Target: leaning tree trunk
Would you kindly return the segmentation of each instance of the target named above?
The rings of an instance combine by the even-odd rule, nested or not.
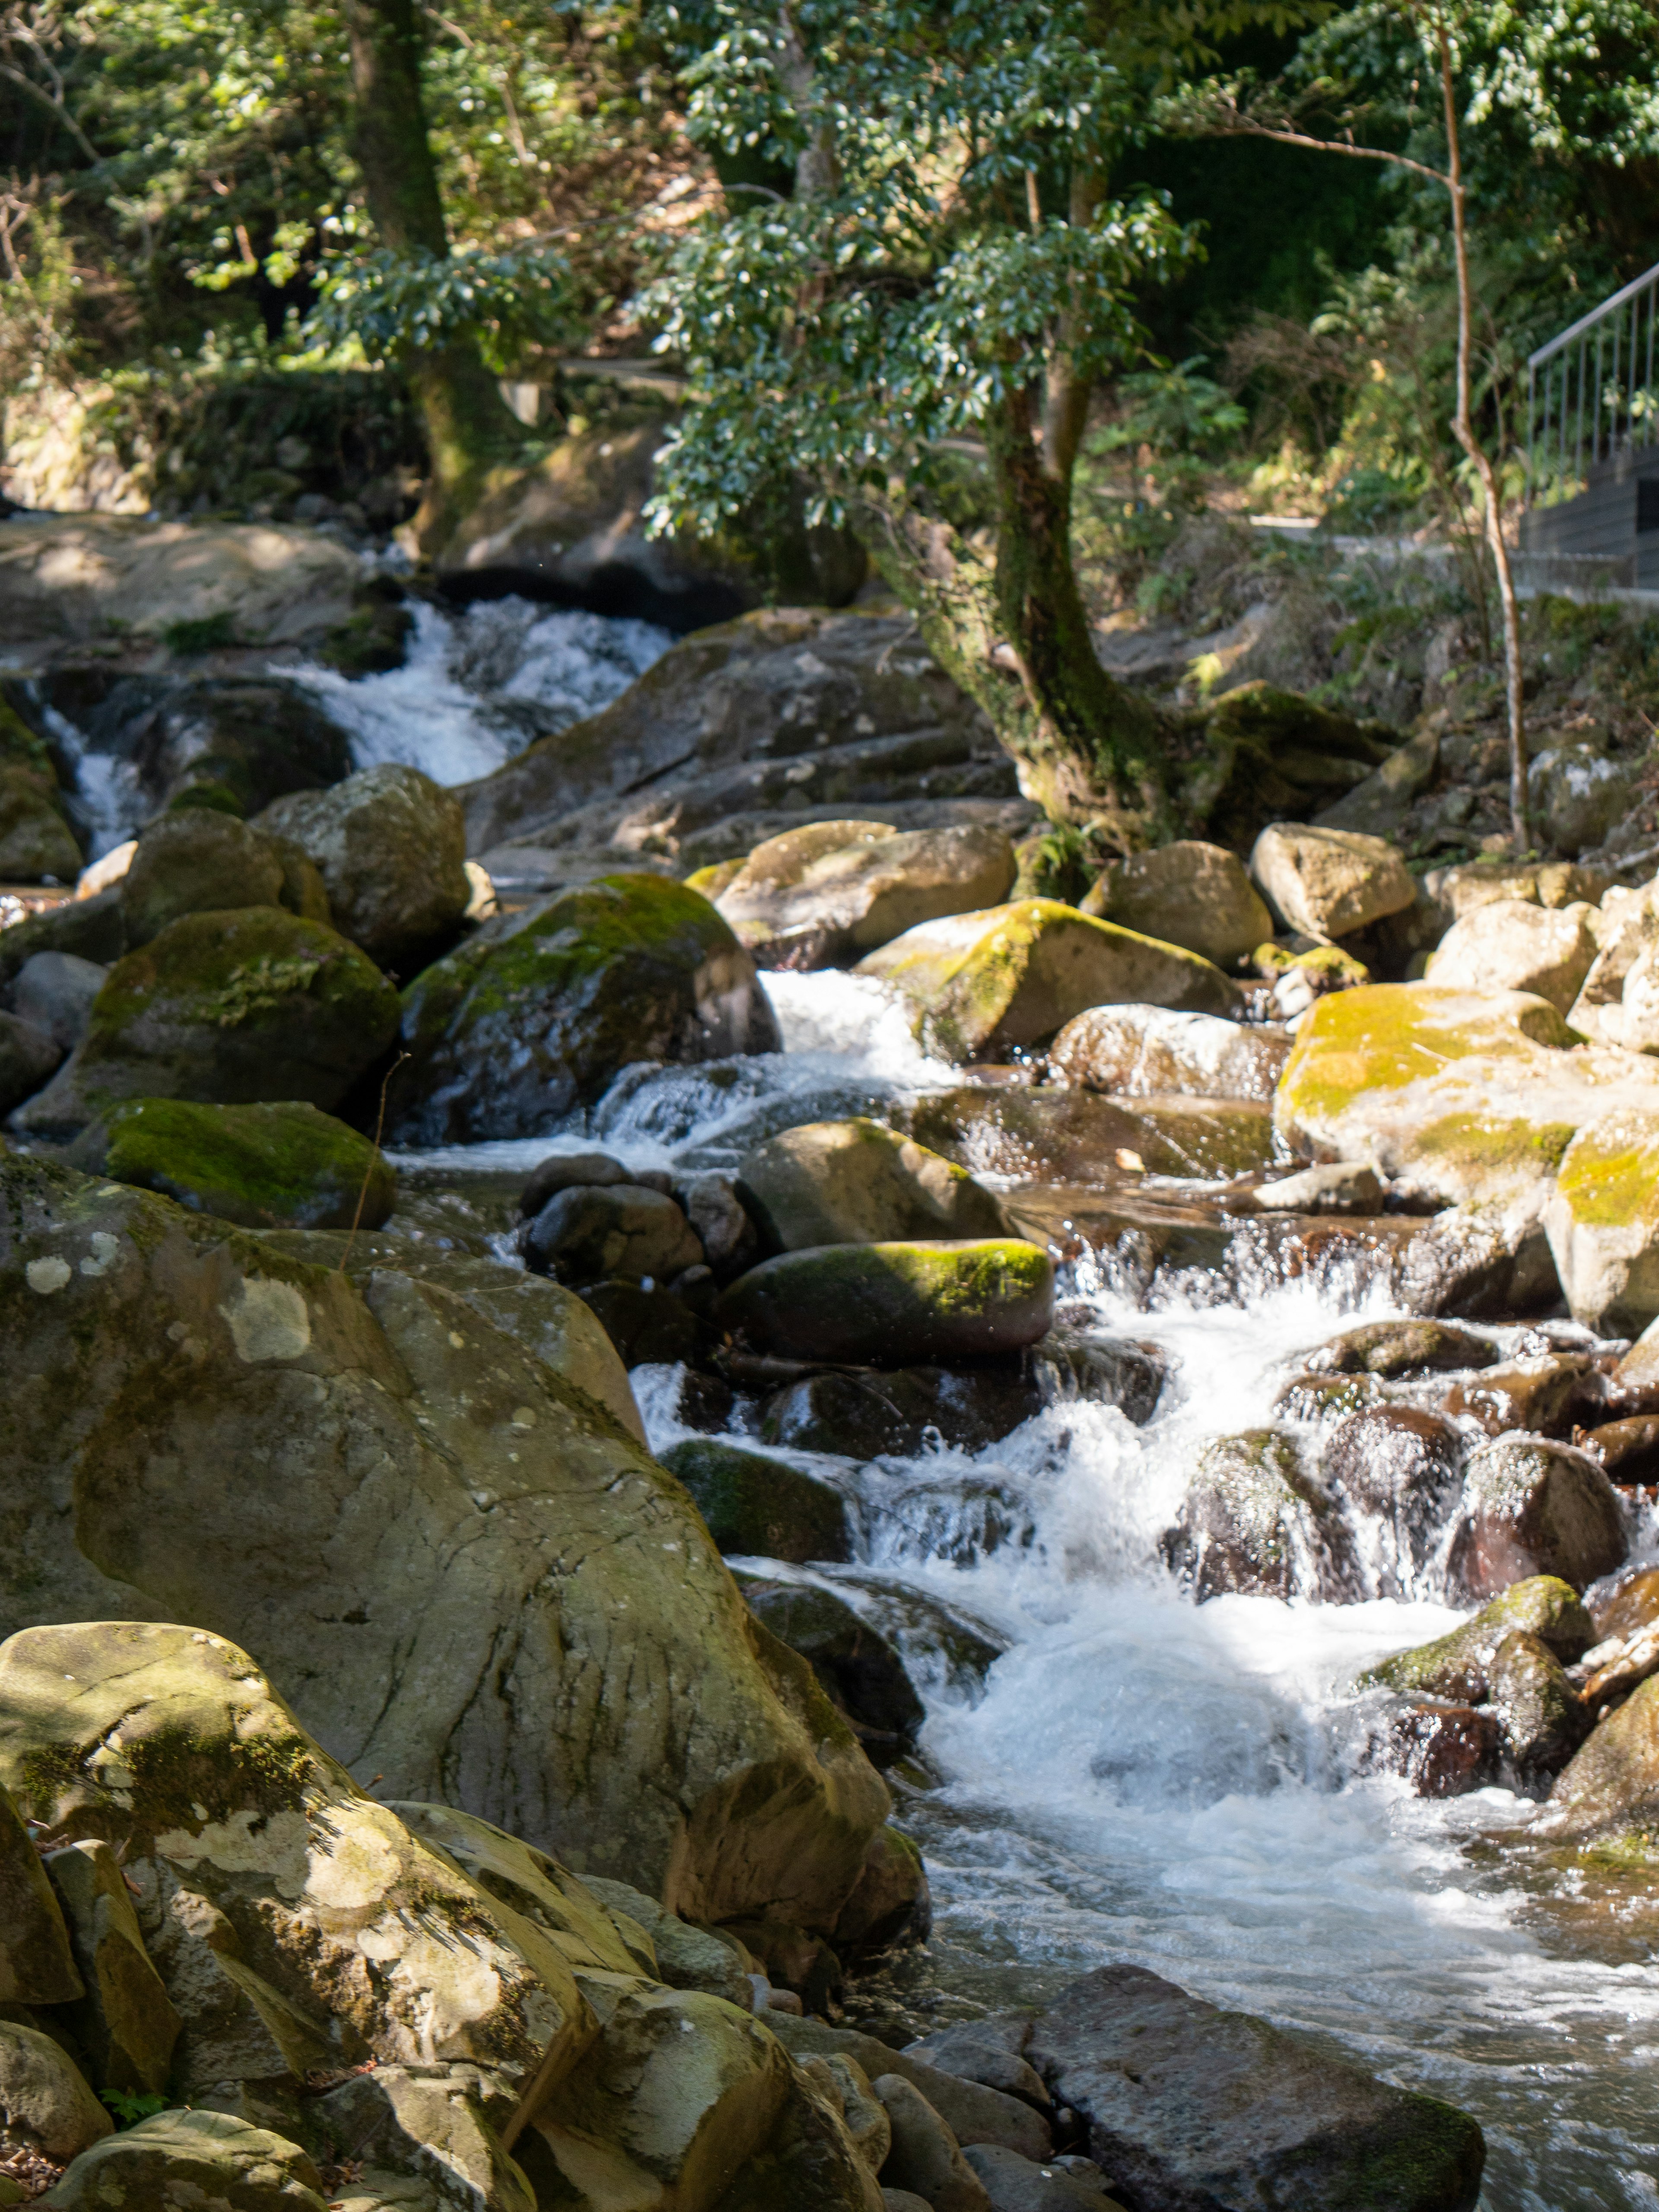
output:
[[[448,238],[423,110],[420,65],[421,39],[412,0],[346,0],[355,109],[354,151],[363,174],[369,211],[383,245],[396,252],[448,255]],[[431,474],[415,527],[423,545],[435,544],[483,491],[492,471],[514,460],[522,434],[473,343],[458,337],[445,345],[409,351],[401,362],[420,408],[428,444]]]

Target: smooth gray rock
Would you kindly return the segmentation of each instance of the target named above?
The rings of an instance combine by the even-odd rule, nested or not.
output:
[[[31,956],[15,976],[8,996],[12,1012],[46,1033],[63,1054],[72,1050],[85,1038],[92,1007],[108,971],[106,965],[69,951],[44,951]]]

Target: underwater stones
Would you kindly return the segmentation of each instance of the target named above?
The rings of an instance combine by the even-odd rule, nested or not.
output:
[[[1563,1156],[1543,1219],[1559,1278],[1575,1320],[1602,1334],[1638,1335],[1659,1316],[1659,1110],[1611,1112],[1580,1126]]]
[[[60,1905],[46,1875],[35,1846],[3,1787],[0,1787],[0,2004],[60,2004],[80,1998],[84,1990]]]
[[[1540,1575],[1556,1577],[1580,1589],[1619,1565],[1626,1555],[1627,1541],[1619,1500],[1602,1469],[1590,1455],[1571,1446],[1514,1434],[1484,1445],[1471,1456],[1465,1471],[1463,1495],[1449,1560],[1449,1581],[1475,1600],[1493,1596],[1516,1582]]]
[[[786,1253],[749,1271],[724,1292],[719,1310],[722,1324],[757,1348],[789,1358],[870,1365],[896,1365],[1022,1350],[1045,1334],[1053,1319],[1054,1269],[1049,1255],[1020,1239],[1005,1238],[836,1245]]]
[[[1138,1966],[1103,1966],[1066,1990],[1035,2022],[1028,2054],[1056,2098],[1086,2120],[1089,2151],[1129,2202],[1169,2212],[1206,2212],[1209,2206],[1295,2203],[1300,2212],[1328,2212],[1363,2204],[1368,2212],[1472,2212],[1480,2191],[1485,2145],[1475,2121],[1447,2103],[1390,2087],[1299,2037],[1248,2014],[1220,2010]]]
[[[0,1114],[10,1111],[40,1088],[55,1072],[64,1054],[48,1032],[15,1014],[0,1010]]]
[[[1414,904],[1417,887],[1396,850],[1386,840],[1355,831],[1282,823],[1264,828],[1253,848],[1249,866],[1254,881],[1286,929],[1323,939],[1345,937]]]
[[[0,1164],[0,1325],[14,1349],[0,1582],[9,1620],[99,1620],[140,1610],[256,1641],[308,1725],[398,1797],[436,1798],[460,1775],[470,1808],[581,1866],[663,1887],[669,1905],[707,1921],[771,1909],[808,1928],[830,1928],[858,1881],[888,1794],[803,1663],[760,1638],[686,1494],[605,1407],[461,1293],[396,1265],[385,1236],[361,1284],[144,1193],[10,1157]]]
[[[866,1751],[878,1766],[885,1766],[912,1751],[927,1713],[896,1650],[881,1632],[836,1594],[809,1583],[759,1579],[746,1574],[738,1577],[749,1608],[780,1641],[808,1662],[831,1700],[848,1717]]]
[[[1439,988],[1470,992],[1517,991],[1542,997],[1565,1017],[1572,1006],[1596,957],[1596,945],[1587,918],[1590,909],[1580,904],[1553,910],[1514,899],[1482,905],[1455,922],[1428,962],[1427,980]]]
[[[406,970],[454,935],[472,894],[464,866],[467,847],[460,801],[420,771],[401,764],[384,763],[346,777],[325,790],[298,792],[277,799],[254,819],[252,829],[292,841],[320,872],[336,927],[382,968]]]
[[[1223,847],[1194,840],[1184,840],[1109,863],[1081,902],[1079,910],[1154,939],[1184,948],[1225,969],[1243,958],[1273,933],[1272,917],[1237,854]]]
[[[738,1170],[737,1194],[758,1228],[764,1249],[772,1254],[822,1245],[999,1237],[1006,1227],[997,1200],[962,1168],[910,1139],[866,1116],[846,1121],[809,1124],[788,1129],[748,1153]]]
[[[37,2028],[14,2021],[0,2020],[0,2154],[25,2148],[58,2164],[65,2164],[112,2130],[110,2118],[74,2062],[52,2037]]]
[[[703,1264],[703,1247],[684,1213],[671,1198],[645,1187],[624,1182],[603,1186],[570,1186],[555,1194],[522,1231],[519,1244],[528,1268],[569,1284],[591,1284],[609,1278],[672,1281],[689,1268]]]
[[[192,2204],[228,2207],[228,2212],[324,2212],[323,2185],[310,2154],[287,2138],[227,2113],[204,2108],[156,2113],[95,2144],[75,2160],[44,2200],[58,2212],[172,2212],[172,2208]]]
[[[833,1486],[778,1460],[713,1438],[685,1438],[661,1455],[661,1464],[684,1485],[722,1555],[757,1555],[802,1565],[809,1560],[844,1561],[850,1558],[844,1500]]]
[[[1482,1704],[1488,1695],[1488,1669],[1498,1648],[1513,1632],[1532,1636],[1564,1664],[1577,1662],[1595,1641],[1595,1631],[1582,1598],[1570,1583],[1553,1575],[1539,1575],[1516,1583],[1458,1628],[1445,1636],[1382,1661],[1360,1678],[1361,1686],[1381,1686],[1395,1692]]]
[[[1214,1440],[1201,1453],[1176,1523],[1159,1540],[1167,1564],[1199,1602],[1227,1592],[1278,1596],[1338,1596],[1347,1593],[1358,1578],[1348,1534],[1327,1493],[1302,1468],[1293,1441],[1276,1431],[1264,1428]]]
[[[885,823],[853,820],[812,823],[768,840],[755,848],[714,895],[716,905],[761,968],[808,969],[848,963],[918,925],[945,915],[988,908],[1008,897],[1017,864],[1007,836],[991,825],[969,825],[899,833]]]
[[[1048,1052],[1048,1080],[1121,1097],[1176,1094],[1202,1097],[1270,1100],[1291,1048],[1290,1034],[1274,1026],[1247,1027],[1212,1014],[1130,1005],[1092,1007],[1066,1024]]]
[[[132,1097],[182,1098],[229,1104],[297,1099],[328,1111],[378,1057],[396,1033],[397,999],[392,987],[360,951],[334,932],[271,907],[194,915],[169,924],[154,941],[116,963],[95,1000],[87,1040],[44,1091],[21,1109],[20,1127],[29,1135],[73,1135],[112,1102]]]
[[[1449,1421],[1418,1407],[1392,1404],[1369,1407],[1351,1414],[1332,1432],[1321,1455],[1321,1474],[1328,1488],[1353,1508],[1377,1594],[1393,1598],[1410,1595],[1431,1559],[1436,1534],[1458,1495],[1462,1455],[1462,1438]]]
[[[751,961],[714,908],[696,893],[658,876],[608,876],[561,896],[522,923],[472,940],[423,973],[404,994],[403,1042],[411,1062],[391,1084],[388,1124],[398,1142],[428,1144],[538,1134],[558,1116],[597,1097],[625,1064],[647,1060],[690,1062],[779,1049],[780,1034]]]
[[[1389,1380],[1489,1366],[1498,1358],[1497,1347],[1487,1340],[1441,1322],[1427,1318],[1364,1324],[1346,1332],[1306,1356],[1304,1364],[1310,1370],[1336,1374],[1365,1374]]]
[[[1659,1110],[1659,1062],[1597,1048],[1568,1053],[1573,1037],[1547,1000],[1518,992],[1463,993],[1419,984],[1367,986],[1322,999],[1304,1018],[1277,1093],[1274,1121],[1280,1135],[1305,1156],[1361,1162],[1453,1204],[1476,1202],[1530,1222],[1541,1213],[1567,1146],[1579,1125],[1626,1107]]]
[[[396,1176],[376,1147],[358,1132],[311,1105],[295,1102],[227,1105],[164,1098],[131,1100],[111,1109],[98,1137],[101,1173],[112,1181],[153,1190],[195,1211],[253,1228],[377,1229],[393,1210],[397,1194]]]
[[[199,805],[166,813],[143,829],[121,888],[128,950],[147,945],[169,923],[192,913],[281,904],[285,872],[272,842],[233,816]]]
[[[1090,1006],[1127,1002],[1228,1014],[1242,1004],[1237,988],[1215,967],[1198,956],[1080,914],[1054,900],[1037,897],[916,927],[859,963],[856,972],[889,982],[908,1001],[915,1035],[929,1051],[955,1062],[992,1058],[1043,1041]]]

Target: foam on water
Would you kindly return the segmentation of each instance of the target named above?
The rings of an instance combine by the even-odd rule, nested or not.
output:
[[[669,633],[642,621],[544,607],[516,597],[480,603],[453,617],[422,601],[413,603],[415,626],[404,665],[380,674],[353,679],[313,664],[288,672],[349,735],[357,769],[395,762],[420,769],[442,785],[459,784],[488,775],[537,737],[562,728],[611,703],[659,658],[672,641]]]
[[[1528,1827],[1536,1808],[1499,1789],[1443,1802],[1418,1799],[1398,1778],[1357,1771],[1352,1677],[1376,1658],[1443,1632],[1462,1616],[1441,1605],[1377,1601],[1343,1607],[1229,1595],[1195,1608],[1175,1589],[1157,1550],[1204,1440],[1264,1422],[1288,1363],[1356,1319],[1389,1312],[1303,1283],[1268,1290],[1246,1307],[1131,1306],[1098,1276],[1089,1287],[1103,1325],[1161,1343],[1176,1364],[1156,1415],[1139,1430],[1108,1407],[1058,1405],[980,1455],[939,1450],[868,1464],[782,1452],[843,1488],[860,1560],[847,1569],[768,1571],[825,1581],[864,1611],[878,1588],[908,1588],[987,1623],[1012,1645],[971,1696],[939,1670],[915,1670],[929,1708],[922,1746],[945,1782],[900,1808],[927,1856],[936,1909],[932,1960],[940,1984],[995,2010],[1041,1998],[1105,1960],[1144,1963],[1204,1995],[1310,2031],[1398,2082],[1449,2097],[1474,2111],[1488,2136],[1488,2212],[1603,2212],[1659,2203],[1659,1980],[1645,1967],[1577,1951],[1514,1863],[1482,1841]],[[816,1098],[838,1042],[861,1073],[921,1079],[913,1046],[883,1046],[854,978],[771,978],[806,1095]],[[656,1449],[678,1437],[674,1377],[642,1370],[634,1378]]]

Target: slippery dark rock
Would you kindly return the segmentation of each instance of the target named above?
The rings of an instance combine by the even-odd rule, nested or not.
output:
[[[626,1064],[647,1060],[690,1062],[780,1048],[777,1024],[750,959],[715,910],[693,890],[651,875],[604,877],[495,932],[485,931],[423,973],[404,994],[402,1042],[410,1060],[389,1086],[388,1129],[397,1142],[424,1144],[534,1135],[574,1106],[592,1102]]]
[[[1594,1630],[1593,1642],[1629,1635],[1659,1620],[1659,1567],[1635,1568],[1619,1577],[1608,1589],[1587,1594]]]
[[[583,1286],[579,1295],[598,1320],[627,1368],[701,1364],[714,1348],[715,1336],[706,1318],[684,1297],[658,1283],[647,1288],[641,1282],[614,1277]]]
[[[15,1014],[0,1011],[0,1114],[7,1113],[33,1095],[49,1079],[64,1059],[64,1050],[46,1030]]]
[[[1527,1577],[1557,1576],[1579,1589],[1617,1567],[1626,1556],[1628,1540],[1617,1496],[1598,1462],[1571,1446],[1515,1435],[1485,1445],[1469,1460],[1448,1571],[1452,1584],[1476,1601],[1492,1596]]]
[[[1615,1485],[1644,1486],[1659,1480],[1659,1416],[1645,1415],[1617,1420],[1589,1429],[1575,1439],[1598,1461]]]
[[[757,1261],[761,1255],[759,1235],[732,1178],[706,1171],[676,1185],[673,1193],[700,1240],[707,1263],[718,1283],[723,1285]]]
[[[1493,1784],[1498,1778],[1504,1741],[1497,1716],[1468,1705],[1437,1702],[1416,1704],[1390,1717],[1382,1756],[1383,1764],[1408,1780],[1417,1796],[1434,1799],[1460,1796]]]
[[[1388,1380],[1401,1380],[1431,1373],[1490,1367],[1499,1357],[1497,1347],[1486,1339],[1439,1321],[1423,1319],[1371,1323],[1347,1331],[1305,1357],[1304,1364],[1311,1370],[1345,1374],[1367,1374]]]
[[[725,1292],[719,1309],[721,1324],[757,1348],[787,1358],[895,1365],[1019,1351],[1045,1335],[1052,1318],[1054,1269],[1048,1255],[1018,1239],[837,1244],[787,1253],[747,1272]]]
[[[1452,1418],[1468,1417],[1493,1438],[1515,1430],[1549,1437],[1564,1438],[1600,1404],[1600,1376],[1585,1355],[1558,1354],[1523,1359],[1487,1368],[1476,1377],[1454,1385],[1443,1402],[1445,1413]]]
[[[760,1413],[760,1432],[770,1443],[866,1459],[888,1454],[911,1455],[923,1449],[931,1431],[950,1448],[975,1451],[1002,1438],[1040,1410],[1045,1399],[1038,1378],[1015,1364],[989,1364],[953,1370],[938,1367],[822,1370],[781,1389],[766,1401]]]
[[[1298,2037],[1247,2014],[1220,2010],[1142,1969],[1125,1966],[1100,1968],[1066,1990],[1035,2023],[1028,2054],[1056,2098],[1086,2118],[1090,2152],[1129,2203],[1149,2212],[1212,2212],[1214,2206],[1294,2204],[1299,2212],[1472,2212],[1480,2191],[1485,2145],[1475,2121],[1448,2103],[1390,2087]]]
[[[688,1269],[703,1264],[703,1247],[685,1216],[672,1199],[647,1188],[624,1182],[604,1186],[571,1185],[553,1195],[521,1231],[519,1246],[531,1270],[578,1285],[610,1279],[671,1283]]]
[[[964,2148],[962,2155],[985,2188],[993,2212],[1123,2212],[1116,2199],[1109,2194],[1106,2178],[1091,2162],[1073,2160],[1066,2165],[1039,2165],[1001,2147],[974,2145]]]
[[[778,1460],[708,1437],[684,1439],[661,1455],[661,1464],[685,1486],[721,1554],[766,1557],[802,1565],[810,1560],[845,1561],[850,1558],[844,1500],[833,1486]]]
[[[1299,1595],[1331,1598],[1349,1594],[1358,1581],[1350,1534],[1326,1491],[1303,1467],[1292,1439],[1273,1430],[1257,1430],[1212,1442],[1202,1453],[1176,1525],[1161,1538],[1161,1548],[1171,1570],[1200,1601],[1231,1591],[1282,1597]]]
[[[1523,1631],[1511,1631],[1498,1645],[1486,1666],[1487,1698],[1501,1731],[1506,1753],[1522,1786],[1530,1786],[1555,1774],[1565,1765],[1589,1730],[1593,1717],[1575,1690],[1559,1657],[1537,1637]]]
[[[806,1660],[833,1702],[848,1717],[874,1764],[884,1767],[912,1751],[927,1713],[897,1653],[884,1636],[842,1598],[812,1584],[768,1580],[743,1574],[737,1578],[750,1610],[778,1639]]]
[[[163,814],[143,830],[121,887],[128,948],[135,949],[150,942],[170,922],[193,913],[281,904],[285,870],[272,842],[234,817],[202,805]]]
[[[1462,1437],[1449,1421],[1425,1411],[1405,1405],[1384,1405],[1357,1412],[1345,1419],[1325,1443],[1320,1468],[1327,1486],[1350,1506],[1365,1534],[1380,1596],[1411,1595],[1431,1559],[1437,1534],[1458,1496],[1463,1453]]]

